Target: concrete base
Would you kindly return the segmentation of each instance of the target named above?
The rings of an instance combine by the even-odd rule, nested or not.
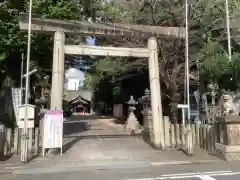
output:
[[[240,160],[240,145],[232,145],[232,146],[220,144],[221,143],[216,143],[215,145],[216,151],[216,155],[221,158],[225,160],[226,161],[233,161]]]
[[[181,150],[187,155],[192,156],[195,154],[195,144],[193,142],[193,134],[192,130],[186,130],[184,133],[184,137],[185,141],[184,142],[186,143],[182,144]]]
[[[165,150],[165,147],[161,146],[162,145],[157,145],[153,144],[153,148],[157,150]]]
[[[153,136],[153,130],[150,130],[145,128],[142,132],[142,135],[144,139],[148,140],[148,141],[153,143],[153,139],[154,141]]]
[[[166,148],[160,145],[157,145],[154,143],[153,130],[144,129],[142,133],[143,140],[153,148],[157,150],[163,150]]]

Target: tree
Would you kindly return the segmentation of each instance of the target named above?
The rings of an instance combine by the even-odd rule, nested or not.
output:
[[[28,11],[28,1],[14,1],[12,0],[8,1],[6,0],[0,3],[1,24],[0,27],[1,42],[0,43],[0,72],[4,78],[6,74],[17,77],[16,82],[20,82],[19,76],[21,67],[21,55],[22,53],[26,54],[26,42],[27,38],[19,31],[18,22],[18,16],[26,16]],[[87,17],[92,13],[90,5],[87,0],[83,1],[79,1],[71,0],[70,1],[62,0],[57,1],[55,0],[37,0],[33,2],[33,16],[36,17],[48,18],[81,20]],[[52,62],[50,61],[52,58],[52,46],[53,42],[52,37],[46,35],[32,34],[31,57],[31,63],[30,68],[37,68],[41,74],[45,74],[50,75],[51,71]],[[69,37],[70,41],[76,40],[76,38],[70,38]],[[76,43],[82,40],[82,38],[78,38]],[[72,61],[72,57],[69,61],[69,57],[67,62]],[[0,79],[0,85],[3,80]],[[14,69],[12,64],[15,64]]]
[[[199,0],[191,4],[189,14],[189,43],[190,51],[189,55],[191,76],[191,85],[197,85],[198,77],[197,67],[200,66],[200,74],[211,81],[218,81],[222,77],[227,78],[228,74],[232,74],[231,70],[239,66],[229,64],[227,60],[226,47],[225,15],[224,8],[224,1],[211,1]],[[102,19],[106,22],[118,22],[123,23],[169,26],[184,27],[184,2],[179,0],[171,1],[166,1],[146,0],[142,1],[138,0],[129,1],[123,0],[120,0],[109,3],[103,4]],[[185,75],[185,47],[184,40],[178,39],[171,40],[165,39],[158,40],[161,84],[163,89],[163,100],[168,104],[176,104],[182,101]],[[113,76],[122,81],[121,77],[125,77],[133,72],[139,72],[139,70],[147,69],[147,63],[146,59],[118,58],[108,58],[103,60],[106,64],[101,72],[106,76]],[[233,26],[232,30],[234,51],[238,50],[239,43],[238,36],[238,28],[239,6],[235,1],[230,3],[232,18],[232,22],[237,21]],[[140,40],[136,40],[125,38],[120,39],[108,38],[108,40],[102,38],[100,42],[117,46],[127,46],[132,47],[133,45],[146,46],[146,42]],[[177,122],[177,109],[173,105],[170,112],[164,112],[172,115],[172,119]],[[102,64],[96,64],[97,66],[102,67]],[[111,61],[118,62],[113,65]],[[109,64],[110,69],[106,67]],[[234,74],[239,74],[235,72]]]
[[[197,64],[200,68],[200,76],[212,82],[218,82],[223,87],[227,87],[226,80],[235,88],[233,84],[238,84],[239,70],[238,52],[239,46],[239,1],[230,1],[231,23],[232,27],[231,31],[234,56],[231,63],[227,62],[227,46],[225,26],[224,0],[207,1],[203,0],[199,0],[191,4],[189,14],[190,56],[189,54],[191,73],[191,84],[194,85],[198,79],[197,72]],[[155,0],[118,0],[107,3],[102,0],[89,1],[63,0],[35,0],[33,8],[34,16],[46,18],[83,20],[92,19],[93,21],[112,22],[132,24],[141,24],[159,26],[184,26],[184,4],[182,0],[161,1]],[[104,80],[109,81],[115,90],[119,93],[119,87],[124,88],[123,83],[124,80],[131,78],[136,80],[139,74],[146,76],[148,67],[147,60],[143,58],[128,58],[112,57],[100,58],[67,56],[67,65],[72,66],[78,66],[83,69],[87,69],[88,73],[86,77],[85,85],[90,88],[96,88],[100,82]],[[0,43],[0,73],[5,76],[7,75],[19,82],[19,77],[21,53],[26,53],[26,39],[19,31],[17,17],[21,15],[26,15],[28,4],[23,1],[15,1],[11,0],[0,3],[0,13],[2,16],[0,28],[0,33],[2,40]],[[185,72],[184,68],[185,64],[184,40],[178,39],[158,39],[159,55],[159,59],[161,83],[163,91],[163,100],[167,107],[165,112],[166,116],[171,114],[174,121],[177,120],[177,108],[169,108],[168,104],[175,104],[182,101]],[[43,75],[47,74],[51,75],[52,43],[52,38],[45,35],[33,35],[32,41],[31,62],[31,68],[38,68]],[[140,40],[125,38],[106,38],[102,37],[97,39],[97,43],[106,45],[136,47],[136,45],[140,47],[146,46],[146,41],[139,39]],[[66,41],[77,44],[86,40],[82,37],[70,37]],[[220,81],[225,78],[224,82]],[[15,64],[14,68],[11,64]]]

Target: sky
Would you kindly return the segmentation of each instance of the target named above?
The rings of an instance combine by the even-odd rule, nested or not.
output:
[[[67,77],[68,75],[73,78],[76,78],[76,76],[82,81],[85,79],[84,74],[84,72],[79,70],[78,72],[75,68],[72,68],[68,70],[66,74]],[[96,39],[97,38],[88,36],[87,38],[86,36],[87,45],[95,45]]]
[[[89,37],[86,37],[87,44],[90,45],[95,45],[96,39],[97,38],[93,37],[87,36]]]

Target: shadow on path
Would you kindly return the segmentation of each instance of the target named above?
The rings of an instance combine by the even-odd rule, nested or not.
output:
[[[130,138],[132,139],[134,137],[139,137],[141,138],[140,134],[139,136],[132,136],[125,134],[113,134],[111,135],[90,135],[74,136],[66,136],[63,138],[73,138],[88,139],[93,139],[100,138],[104,138],[108,139],[109,137],[109,139],[116,138]]]
[[[93,120],[106,119],[113,119],[113,117],[105,116],[90,115],[74,115],[70,117],[66,120],[66,122],[77,121],[82,121],[86,120],[91,121],[91,120],[95,121]]]
[[[74,134],[78,134],[83,132],[89,130],[90,126],[87,122],[66,122],[65,124],[64,122],[63,129],[63,135],[64,137],[68,135]]]
[[[92,119],[88,119],[87,120],[85,116],[82,116],[78,115],[80,116],[75,116],[69,117],[67,121],[64,122],[63,127],[63,137],[65,138],[69,136],[73,135],[72,137],[77,134],[77,135],[82,133],[82,132],[86,131],[90,129],[90,124],[89,126],[88,121]],[[71,141],[66,143],[67,144],[63,145],[63,153],[64,153],[76,144],[81,138],[80,136],[75,136],[74,140]]]

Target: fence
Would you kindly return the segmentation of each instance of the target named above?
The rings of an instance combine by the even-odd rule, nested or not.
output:
[[[171,124],[168,117],[164,116],[164,133],[165,143],[166,147],[177,148],[186,148],[189,142],[193,147],[198,147],[205,150],[209,151],[213,151],[215,148],[215,132],[214,125],[196,123],[194,124]]]
[[[20,138],[22,129],[16,128],[15,129],[9,128],[5,128],[4,125],[0,125],[2,126],[0,130],[0,160],[4,160],[6,156],[7,157],[11,156],[15,154],[19,154],[20,152],[20,143],[21,145]],[[28,151],[30,155],[30,157],[39,154],[39,145],[41,140],[40,136],[40,132],[39,127],[34,127],[36,128],[32,128],[28,129]]]
[[[214,125],[206,124],[195,123],[193,124],[171,124],[169,118],[170,117],[165,116],[164,119],[163,123],[164,127],[164,134],[165,146],[168,148],[175,148],[184,150],[187,154],[193,154],[193,151],[195,147],[200,148],[209,151],[214,151],[215,147],[215,130]],[[151,142],[153,142],[153,130],[151,118],[151,114],[148,110],[148,113],[145,114],[144,123],[145,134],[147,133]]]
[[[202,124],[198,123],[192,124],[171,124],[169,118],[170,117],[165,116],[164,119],[164,130],[165,146],[168,148],[180,148],[187,152],[188,154],[192,154],[192,152],[188,152],[189,148],[193,149],[196,147],[209,151],[213,151],[215,148],[215,144],[216,138],[215,133],[215,129],[214,125],[208,124]],[[151,144],[153,141],[153,137],[152,116],[150,92],[147,88],[142,97],[138,99],[139,103],[142,104],[143,122],[144,129],[148,137],[148,141],[150,138]]]

